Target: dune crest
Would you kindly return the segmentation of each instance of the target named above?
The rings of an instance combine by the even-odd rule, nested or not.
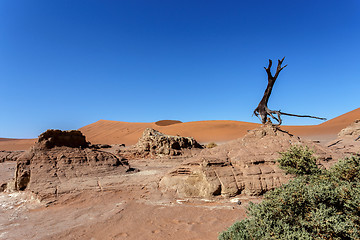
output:
[[[121,144],[132,145],[136,143],[146,128],[152,128],[165,134],[170,135],[179,135],[187,137],[192,137],[201,143],[216,142],[220,143],[236,139],[244,136],[247,132],[260,126],[260,124],[247,122],[226,120],[198,121],[181,123],[180,121],[172,120],[163,120],[151,123],[139,123],[104,120],[100,120],[96,122],[83,127],[79,129],[86,136],[87,140],[94,144]],[[338,132],[349,125],[357,119],[360,119],[360,108],[341,115],[318,125],[304,126],[282,126],[283,129],[293,134],[309,140],[318,140],[324,142],[328,142],[336,139]],[[0,141],[0,150],[26,150],[35,143],[36,139],[6,139],[2,138]]]

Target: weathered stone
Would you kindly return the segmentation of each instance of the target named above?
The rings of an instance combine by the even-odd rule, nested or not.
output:
[[[347,137],[351,137],[355,139],[359,137],[360,135],[360,119],[357,119],[351,124],[345,128],[341,130],[338,134],[339,139],[340,138]]]
[[[0,163],[6,161],[16,161],[20,155],[21,155],[25,152],[23,151],[0,151]]]
[[[77,130],[65,131],[58,130],[54,130],[50,129],[52,130],[48,130],[40,135],[38,139],[38,143],[36,146],[39,148],[45,148],[49,149],[55,147],[63,147],[61,146],[76,148],[81,147],[83,148],[88,147],[88,143],[86,141],[85,137],[81,132]]]
[[[275,188],[288,181],[291,177],[278,168],[276,161],[280,156],[280,152],[287,151],[291,145],[306,145],[315,151],[315,155],[319,158],[319,162],[326,167],[333,156],[324,148],[311,142],[305,142],[273,125],[268,124],[251,131],[245,137],[211,149],[205,149],[198,155],[163,177],[160,183],[160,188],[164,191],[173,191],[181,197],[210,197],[215,195],[232,196],[243,194],[251,196],[256,195],[260,195],[267,191]]]
[[[18,159],[15,174],[14,186],[15,190],[28,190],[34,192],[41,198],[50,198],[67,191],[75,191],[79,186],[70,183],[72,179],[80,178],[86,176],[98,176],[107,172],[116,170],[120,173],[124,173],[130,169],[126,159],[118,157],[111,153],[96,150],[88,148],[83,148],[87,146],[85,139],[79,131],[61,132],[52,130],[55,135],[51,134],[44,134],[50,132],[48,131],[41,135],[38,141],[33,148],[21,155]]]
[[[202,147],[194,138],[188,137],[174,136],[166,135],[156,130],[148,128],[143,132],[142,136],[135,145],[128,148],[122,151],[121,154],[125,155],[130,158],[140,158],[154,157],[171,156],[175,156],[182,155],[185,151],[193,149],[202,149]]]
[[[360,157],[360,120],[355,120],[354,122],[345,128],[341,130],[338,134],[338,138],[332,142],[328,143],[329,148],[333,150],[334,151],[342,153],[342,155],[348,155],[346,156],[355,155],[359,155]]]
[[[7,188],[7,183],[1,183],[0,186],[0,192],[4,192]]]

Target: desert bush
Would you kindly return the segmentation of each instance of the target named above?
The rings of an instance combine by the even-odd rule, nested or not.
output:
[[[343,160],[341,160],[335,165],[330,169],[330,175],[338,179],[349,181],[353,182],[360,181],[360,174],[359,176],[360,170],[360,157],[351,156],[351,157],[346,158]]]
[[[207,148],[213,148],[217,146],[217,144],[213,142],[211,142],[207,144],[206,147]]]
[[[265,194],[264,199],[260,204],[249,204],[248,211],[249,218],[236,223],[219,235],[219,240],[262,239],[354,239],[360,239],[360,184],[359,180],[360,174],[360,157],[351,157],[340,161],[329,170],[318,171],[312,175],[300,175],[286,184]]]
[[[320,173],[321,171],[317,166],[316,162],[316,158],[313,155],[313,151],[312,151],[306,146],[307,147],[299,146],[292,146],[289,150],[285,152],[281,152],[281,157],[282,158],[278,159],[279,164],[279,167],[284,170],[289,174],[302,175],[306,175]]]

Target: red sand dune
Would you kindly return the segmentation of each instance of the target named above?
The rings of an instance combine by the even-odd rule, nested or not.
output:
[[[11,151],[22,150],[26,150],[28,149],[35,143],[36,139],[14,139],[4,138],[0,138],[0,151],[5,150]]]
[[[193,137],[201,143],[214,142],[223,142],[235,139],[244,136],[246,132],[259,126],[259,124],[246,122],[223,120],[205,121],[187,122],[183,123],[173,120],[164,120],[153,123],[136,123],[102,120],[98,121],[79,129],[86,135],[88,141],[93,143],[114,144],[123,144],[130,145],[135,144],[145,128],[153,128],[168,135],[177,135]],[[360,119],[360,108],[359,108],[318,125],[304,126],[282,126],[283,129],[288,131],[293,134],[304,138],[323,141],[324,142],[329,141],[334,139],[339,131],[347,126],[357,119]],[[0,150],[26,150],[34,143],[35,139],[0,139]]]
[[[344,114],[318,125],[302,126],[283,126],[283,128],[293,134],[304,138],[320,140],[325,141],[329,141],[335,139],[340,130],[344,128],[349,125],[357,119],[360,119],[360,108],[359,108]]]
[[[190,136],[202,143],[211,142],[223,142],[235,139],[244,136],[246,132],[259,126],[259,124],[246,122],[222,120],[212,121],[202,121],[179,123],[163,126],[159,126],[155,123],[133,123],[101,120],[92,124],[86,126],[80,129],[86,136],[89,141],[95,143],[105,143],[110,144],[123,143],[127,145],[135,144],[145,128],[150,127],[166,134],[173,135]],[[325,142],[334,139],[339,131],[347,126],[357,119],[360,119],[360,108],[359,108],[318,125],[304,126],[282,126],[282,128],[293,134],[301,137]]]
[[[133,123],[101,120],[99,121],[79,129],[84,133],[89,141],[93,143],[103,143],[110,144],[123,143],[127,145],[135,144],[145,128],[153,128],[168,135],[178,135],[190,137],[193,137],[200,142],[219,141],[226,141],[238,138],[244,135],[248,129],[252,129],[258,126],[259,124],[235,121],[227,121],[223,120],[213,121],[202,121],[179,123],[166,126],[159,126],[155,123]]]

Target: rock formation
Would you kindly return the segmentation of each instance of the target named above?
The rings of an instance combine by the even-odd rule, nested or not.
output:
[[[0,151],[0,163],[6,161],[16,161],[20,155],[21,155],[25,152],[23,151]]]
[[[166,135],[156,130],[148,128],[143,132],[142,136],[135,145],[128,148],[120,153],[132,158],[140,158],[155,157],[172,156],[176,156],[184,154],[187,150],[196,149],[202,149],[202,147],[195,139],[190,137],[172,136]]]
[[[74,148],[85,148],[89,145],[86,141],[85,137],[80,131],[76,130],[67,131],[55,130],[47,130],[47,131],[43,133],[39,136],[38,141],[37,148],[48,149],[50,149],[56,147],[62,147],[62,146]]]
[[[279,186],[283,183],[287,182],[291,176],[285,175],[283,171],[277,167],[276,161],[280,156],[279,152],[287,151],[291,145],[306,145],[313,149],[323,165],[327,166],[332,157],[325,148],[310,142],[305,142],[294,136],[270,124],[266,124],[257,129],[249,131],[247,135],[240,139],[235,140],[229,143],[212,148],[203,150],[199,155],[191,159],[169,173],[161,180],[159,186],[164,191],[171,191],[182,197],[210,197],[215,195],[230,196],[234,196],[240,194],[244,194],[249,196],[260,195],[267,191]]]
[[[13,186],[14,190],[28,190],[33,192],[41,198],[50,198],[62,193],[69,191],[73,191],[81,187],[80,181],[74,180],[86,177],[103,175],[110,171],[117,171],[120,173],[124,173],[130,169],[127,160],[116,156],[110,153],[87,148],[88,144],[80,131],[71,131],[49,130],[39,136],[38,142],[28,151],[19,157],[17,164]]]
[[[341,130],[338,134],[338,138],[328,144],[329,148],[330,148],[335,151],[340,152],[341,152],[346,155],[360,155],[360,120],[355,120],[354,122],[345,128]]]
[[[360,119],[357,119],[351,124],[345,128],[340,131],[338,135],[339,138],[347,138],[347,137],[351,138],[355,141],[356,141],[360,140],[359,138],[360,134]]]

